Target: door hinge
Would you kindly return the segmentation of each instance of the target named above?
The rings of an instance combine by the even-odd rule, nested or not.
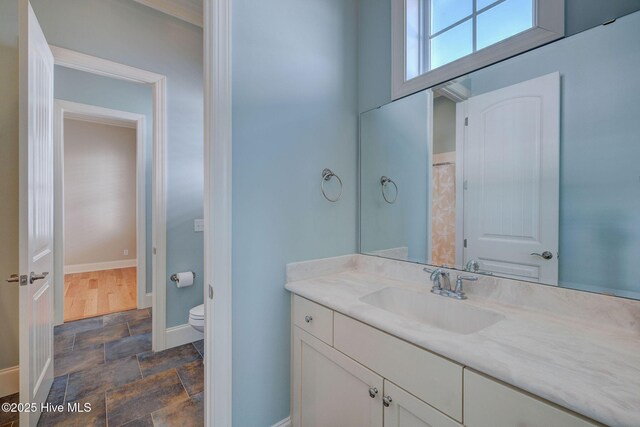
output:
[[[467,117],[465,117],[464,125],[467,126],[468,126],[469,122],[469,118]]]
[[[468,189],[468,182],[469,181],[465,180],[463,182],[463,189],[466,190]]]
[[[463,242],[463,247],[466,248],[467,248],[467,239],[465,238]]]
[[[211,285],[208,285],[208,293],[209,299],[213,299],[213,289]]]
[[[153,255],[156,255],[157,252],[155,246],[153,249]]]

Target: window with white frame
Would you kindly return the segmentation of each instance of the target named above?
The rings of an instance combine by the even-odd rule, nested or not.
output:
[[[393,0],[393,96],[397,98],[434,85],[562,37],[564,33],[564,0]]]

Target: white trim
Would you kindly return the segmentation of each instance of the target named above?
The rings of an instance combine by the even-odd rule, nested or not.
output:
[[[95,263],[80,264],[70,265],[64,265],[64,275],[68,274],[90,272],[126,268],[137,267],[137,259],[125,259],[123,260],[110,261]]]
[[[137,308],[143,308],[144,297],[146,293],[146,194],[145,115],[62,100],[54,100],[54,267],[54,324],[62,324],[64,320],[64,274],[79,272],[98,271],[116,268],[137,267]],[[120,260],[108,262],[64,266],[64,122],[66,118],[78,119],[86,121],[113,124],[119,126],[132,127],[136,129],[136,248],[137,258],[132,260]]]
[[[139,3],[179,19],[200,27],[203,27],[203,12],[202,3],[183,0],[133,0]]]
[[[163,75],[62,48],[50,45],[56,65],[122,80],[151,85],[153,96],[153,155],[152,178],[152,289],[153,293],[152,350],[157,351],[165,349],[166,309],[166,135],[166,94],[167,78]]]
[[[187,323],[187,324],[180,325],[166,329],[165,333],[166,337],[166,347],[167,349],[179,346],[185,344],[204,339],[204,334],[196,330]]]
[[[232,202],[232,158],[231,37],[232,33],[231,0],[205,0],[204,55],[205,134],[204,147],[205,189],[204,193],[205,247],[205,279],[204,283],[205,305],[205,425],[209,427],[232,427],[232,280],[231,273],[232,251],[231,218]],[[209,285],[213,290],[213,300],[208,294]]]
[[[409,80],[405,80],[406,54],[405,43],[406,28],[405,0],[392,0],[391,22],[392,32],[392,99],[394,100],[441,83],[548,43],[564,37],[564,1],[556,0],[537,0],[534,15],[534,26],[530,29],[499,42]]]
[[[54,57],[55,65],[78,70],[102,76],[139,83],[153,84],[165,78],[165,76],[155,73],[86,54],[79,52],[56,46],[50,44],[50,48]]]
[[[16,366],[0,370],[0,398],[19,392],[19,365]]]
[[[428,163],[427,172],[427,218],[425,218],[426,222],[426,245],[425,264],[432,264],[433,240],[432,234],[433,230],[432,222],[433,222],[432,206],[433,192],[433,167],[431,166],[433,162],[433,136],[434,96],[433,91],[426,91],[428,111],[426,119],[427,123],[427,150],[428,154],[431,158],[431,162]]]
[[[273,425],[272,427],[291,427],[292,425],[291,421],[291,417],[288,417]]]
[[[65,115],[65,119],[72,119],[78,121],[119,127],[132,129],[136,129],[136,123],[134,122],[121,121],[121,120],[109,117],[97,117],[77,115],[73,113],[69,113]]]
[[[464,156],[466,132],[465,119],[467,115],[467,105],[466,101],[456,103],[456,133],[455,137],[456,149],[456,179],[455,183],[456,193],[456,263],[457,266],[464,266],[465,261],[464,240],[464,172],[465,168],[464,161]]]
[[[138,309],[149,308],[147,307],[152,307],[153,301],[153,294],[151,293],[145,293],[141,301],[139,298],[138,305]]]

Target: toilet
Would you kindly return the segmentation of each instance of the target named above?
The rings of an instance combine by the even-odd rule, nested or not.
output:
[[[204,332],[204,304],[202,304],[189,309],[189,324],[196,330],[200,332]]]

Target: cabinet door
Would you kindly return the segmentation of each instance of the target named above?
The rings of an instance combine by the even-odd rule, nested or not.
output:
[[[556,426],[569,427],[593,427],[601,424],[590,421],[561,409],[556,406],[475,372],[466,368],[464,375],[464,409],[465,425],[471,427],[510,427],[515,426],[538,427]]]
[[[382,397],[383,381],[381,377],[299,328],[294,326],[293,336],[294,355],[293,390],[293,426],[298,427],[383,427],[383,414]]]
[[[461,427],[461,425],[429,405],[410,394],[385,379],[384,384],[384,397],[385,401],[384,418],[384,427]]]

